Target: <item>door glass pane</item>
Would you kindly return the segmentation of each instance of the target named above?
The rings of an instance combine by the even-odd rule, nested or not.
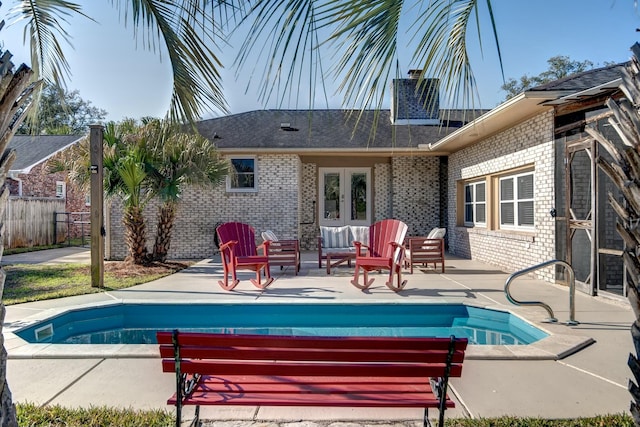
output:
[[[364,173],[353,173],[351,176],[351,205],[350,209],[351,213],[351,220],[367,220],[367,175]]]
[[[340,173],[325,173],[324,178],[325,185],[324,192],[324,210],[325,208],[324,217],[326,219],[340,219]]]

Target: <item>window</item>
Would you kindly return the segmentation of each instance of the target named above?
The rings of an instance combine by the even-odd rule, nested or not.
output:
[[[464,188],[464,224],[467,226],[486,226],[486,185],[485,181],[480,181],[466,184]]]
[[[232,167],[229,175],[227,178],[227,191],[234,192],[254,192],[258,190],[257,181],[257,162],[255,157],[251,156],[247,157],[237,157],[231,158],[231,163]]]
[[[56,184],[56,197],[59,198],[65,198],[66,196],[66,183],[62,181],[57,181]]]
[[[500,227],[506,229],[532,229],[534,225],[534,176],[533,171],[521,174],[504,177],[499,179],[499,201]]]

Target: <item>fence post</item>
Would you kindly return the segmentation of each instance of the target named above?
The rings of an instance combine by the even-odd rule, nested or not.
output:
[[[104,235],[105,233],[103,219],[103,127],[100,125],[90,125],[90,161],[91,207],[90,211],[91,221],[91,287],[103,287],[104,275]]]

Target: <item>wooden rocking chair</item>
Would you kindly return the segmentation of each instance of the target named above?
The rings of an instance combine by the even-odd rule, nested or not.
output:
[[[266,288],[273,280],[270,274],[270,269],[268,257],[268,241],[256,247],[254,230],[250,225],[237,222],[229,222],[218,226],[216,230],[220,243],[220,249],[224,272],[224,281],[219,281],[220,286],[226,290],[233,290],[239,282],[236,274],[236,270],[241,269],[251,270],[256,272],[256,278],[250,280],[257,288],[262,289]],[[261,282],[261,270],[265,273],[265,282]],[[258,256],[258,248],[263,254]],[[231,282],[229,282],[229,273],[231,276]]]
[[[378,222],[370,226],[369,237],[369,245],[364,245],[360,242],[354,242],[356,249],[356,260],[354,277],[351,283],[359,289],[365,290],[373,283],[374,279],[368,279],[368,272],[375,270],[389,270],[388,280],[385,284],[392,290],[397,292],[403,289],[407,282],[402,280],[402,268],[405,256],[403,243],[408,227],[404,222],[392,219],[386,219]],[[363,272],[364,281],[361,285],[359,281],[360,268]],[[394,274],[397,278],[396,286],[393,282]]]

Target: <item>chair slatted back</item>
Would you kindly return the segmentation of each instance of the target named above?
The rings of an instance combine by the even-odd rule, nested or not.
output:
[[[238,241],[234,248],[234,253],[236,257],[240,257],[253,256],[257,255],[254,228],[247,224],[236,222],[229,222],[221,225],[216,229],[221,245],[230,241]]]
[[[376,257],[389,258],[395,257],[393,245],[389,245],[389,242],[395,242],[401,245],[403,244],[408,227],[404,222],[394,219],[386,219],[371,225],[369,235],[369,247],[371,248],[371,252],[370,256]]]

